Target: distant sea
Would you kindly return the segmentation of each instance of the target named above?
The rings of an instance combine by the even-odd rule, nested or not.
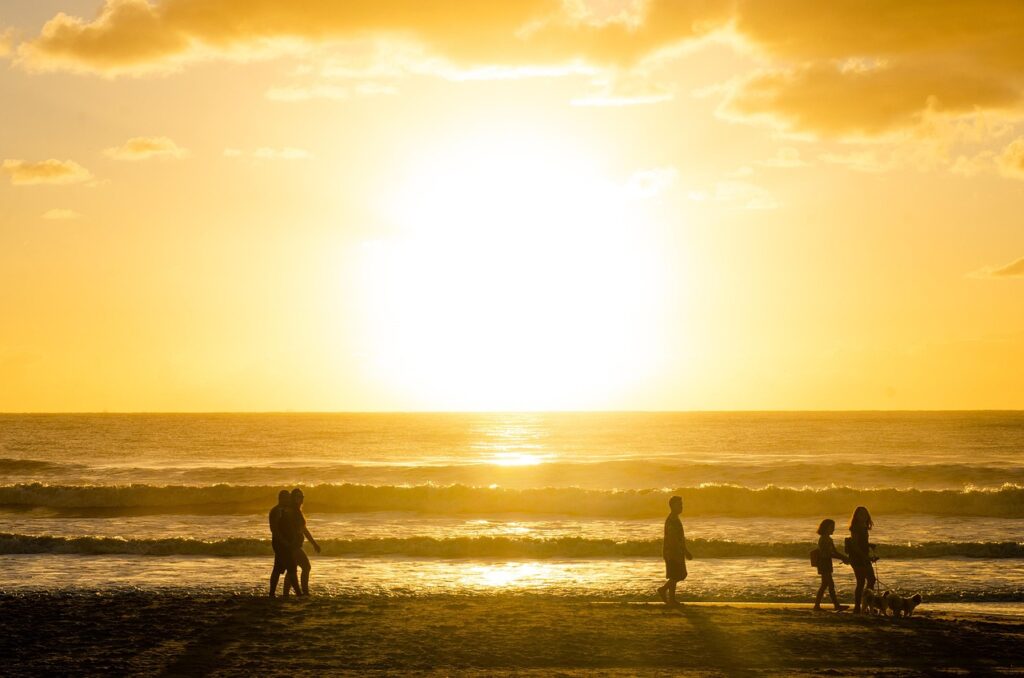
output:
[[[922,593],[930,603],[999,603],[1002,609],[1024,608],[1024,412],[766,413],[274,414],[108,414],[0,415],[0,591],[121,588],[262,591],[271,566],[267,513],[281,488],[303,487],[309,528],[324,548],[313,560],[313,592],[392,595],[479,594],[501,591],[623,599],[650,599],[661,580],[660,536],[669,496],[679,493],[685,500],[683,520],[695,559],[681,591],[683,599],[806,602],[819,582],[807,559],[821,518],[835,518],[840,549],[852,509],[864,504],[874,517],[879,576],[885,588]],[[854,580],[848,568],[836,566],[840,594],[849,599]]]

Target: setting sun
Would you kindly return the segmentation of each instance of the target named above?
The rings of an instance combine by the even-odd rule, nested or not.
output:
[[[369,365],[388,383],[412,396],[420,406],[456,409],[539,409],[601,406],[646,377],[659,362],[660,321],[665,313],[664,272],[656,226],[647,220],[635,186],[601,174],[597,157],[535,132],[496,130],[455,141],[410,164],[404,180],[385,203],[392,206],[390,235],[364,243],[360,288],[366,319]]]

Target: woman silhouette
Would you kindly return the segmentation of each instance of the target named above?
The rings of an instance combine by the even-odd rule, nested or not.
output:
[[[846,550],[856,578],[855,603],[854,612],[861,612],[861,604],[865,584],[868,588],[875,589],[876,579],[872,564],[876,558],[871,557],[870,550],[876,546],[868,541],[868,532],[873,528],[873,521],[866,507],[858,506],[853,513],[849,528],[851,535],[846,541]]]

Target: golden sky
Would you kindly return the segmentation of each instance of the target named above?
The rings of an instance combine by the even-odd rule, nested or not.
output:
[[[347,0],[35,0],[0,3],[0,411],[415,410],[540,409],[873,409],[1024,408],[1024,6],[1017,0],[942,1],[680,0]]]

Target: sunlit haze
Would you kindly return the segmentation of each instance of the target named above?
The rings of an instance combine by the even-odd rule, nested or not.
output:
[[[0,411],[212,411],[968,409],[1024,408],[1024,35],[1024,6],[1015,2],[842,3],[823,13],[818,3],[545,0],[450,3],[422,13],[419,1],[250,3],[233,0],[41,0],[0,4]],[[495,448],[490,459],[500,466],[537,465],[544,456]],[[480,575],[495,583],[521,576],[515,568]]]

